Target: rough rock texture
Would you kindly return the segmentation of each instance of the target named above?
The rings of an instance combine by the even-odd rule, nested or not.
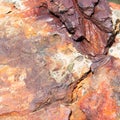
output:
[[[82,43],[78,45],[78,49],[83,53],[91,56],[95,56],[97,54],[102,54],[104,53],[107,42],[111,34],[107,34],[112,32],[112,25],[110,15],[110,10],[106,1],[102,0],[98,1],[99,0],[95,0],[85,1],[77,0],[77,2],[74,0],[67,0],[63,2],[58,0],[50,2],[48,2],[48,8],[50,11],[51,12],[58,17],[59,17],[60,21],[64,24],[66,28],[72,35],[71,38],[77,41]],[[94,37],[93,35],[94,33]],[[101,49],[98,49],[99,48]]]
[[[114,27],[116,32],[118,33],[116,37],[115,42],[109,50],[109,55],[111,55],[115,57],[120,58],[120,5],[117,5],[113,3],[110,3],[112,7],[111,10],[112,8],[113,16],[111,17],[115,18],[113,20]],[[117,25],[116,23],[117,21]]]
[[[85,0],[68,0],[64,1],[58,0],[6,0],[0,0],[0,77],[0,120],[89,120],[119,120],[120,116],[120,91],[119,89],[120,85],[119,78],[120,60],[116,58],[106,55],[110,46],[114,41],[117,29],[113,31],[110,15],[110,10],[106,0],[90,0],[86,2]]]
[[[86,119],[93,120],[119,120],[120,118],[120,89],[119,91],[120,85],[120,81],[119,74],[120,64],[119,46],[119,40],[120,40],[119,36],[120,28],[119,15],[120,9],[120,5],[115,5],[117,4],[110,3],[113,14],[113,21],[114,25],[113,27],[115,32],[117,32],[117,35],[115,39],[115,42],[109,50],[109,52],[108,54],[112,56],[101,56],[94,58],[93,64],[91,66],[91,70],[92,74],[88,74],[90,75],[76,86],[78,87],[73,91],[74,95],[78,102],[76,102],[77,106],[80,106],[80,110],[81,110],[85,113],[86,117]],[[115,22],[117,19],[117,23],[115,26]]]
[[[108,56],[107,58],[103,58],[104,63],[99,64],[99,67],[95,68],[93,72],[95,73],[90,77],[86,78],[89,79],[90,79],[89,90],[88,88],[86,92],[82,97],[82,98],[77,101],[79,101],[78,104],[79,105],[81,110],[86,114],[87,119],[92,120],[119,120],[120,116],[120,81],[119,74],[120,64],[120,59],[115,59],[114,57],[110,57]]]
[[[71,34],[71,38],[76,41],[80,42],[82,43],[77,45],[77,46],[80,52],[81,52],[90,56],[94,56],[97,54],[103,54],[107,51],[105,50],[108,43],[109,38],[112,34],[110,33],[113,31],[112,27],[112,23],[110,14],[110,10],[106,0],[91,0],[87,1],[83,0],[68,0],[64,1],[58,0],[28,0],[30,1],[21,0],[21,4],[23,5],[20,5],[19,1],[14,0],[16,8],[22,10],[16,6],[21,6],[21,8],[24,8],[22,12],[22,15],[27,17],[30,16],[39,16],[39,19],[43,18],[41,15],[45,13],[42,11],[49,11],[49,15],[52,15],[61,21],[62,25],[61,28],[66,28],[69,33]]]
[[[83,55],[77,51],[73,44],[74,44],[72,40],[70,40],[69,35],[65,28],[61,29],[62,23],[55,17],[50,14],[46,9],[42,9],[43,12],[39,18],[24,18],[22,13],[16,9],[11,4],[1,3],[3,11],[1,11],[0,18],[0,63],[0,111],[1,119],[8,119],[6,116],[12,115],[14,117],[10,116],[10,119],[32,119],[32,120],[36,119],[36,115],[42,114],[37,118],[41,120],[52,119],[68,119],[71,112],[71,110],[63,105],[61,105],[65,103],[67,104],[72,101],[72,92],[77,83],[82,77],[86,73],[90,70],[91,61],[84,55]],[[29,116],[29,111],[31,115],[31,113],[40,109],[53,104],[56,103],[55,107],[50,107],[45,111],[39,112]],[[54,115],[52,117],[51,115],[52,110]],[[49,116],[44,116],[48,113],[45,112],[48,112]],[[22,117],[18,115],[26,116],[22,118]],[[5,118],[1,115],[5,115]]]

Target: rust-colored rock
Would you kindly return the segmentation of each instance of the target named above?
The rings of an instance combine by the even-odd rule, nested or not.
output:
[[[44,17],[44,11],[49,11],[48,15],[53,15],[54,17],[54,19],[59,19],[63,24],[64,25],[60,27],[66,27],[67,31],[71,34],[70,40],[71,38],[74,40],[79,42],[78,48],[80,52],[92,56],[94,56],[98,54],[102,54],[106,53],[106,47],[109,39],[112,34],[113,29],[112,28],[111,12],[107,3],[107,0],[91,0],[87,1],[83,0],[65,0],[67,1],[55,0],[52,1],[48,0],[35,0],[25,1],[23,0],[23,6],[27,8],[28,9],[21,13],[24,17],[31,16],[36,16],[40,19]]]
[[[120,109],[119,101],[120,102],[119,96],[120,78],[119,79],[120,60],[112,57],[108,57],[107,62],[105,59],[106,63],[103,62],[98,65],[100,66],[96,66],[96,67],[93,72],[93,74],[92,76],[87,78],[88,79],[90,79],[90,86],[85,95],[83,95],[81,99],[79,101],[80,109],[86,114],[87,118],[88,119],[93,120],[118,120],[120,117],[119,115]]]
[[[23,119],[27,120],[29,119],[34,120],[38,119],[43,120],[59,119],[63,120],[65,119],[69,119],[70,114],[71,110],[64,105],[64,103],[69,104],[72,100],[72,92],[77,82],[85,73],[89,71],[91,62],[88,58],[77,51],[69,37],[69,34],[64,27],[64,29],[61,28],[62,23],[57,18],[50,14],[49,14],[48,10],[43,8],[43,12],[39,18],[34,17],[30,18],[23,17],[23,13],[22,13],[11,5],[4,3],[2,8],[10,9],[11,12],[2,11],[1,15],[0,24],[0,85],[0,111],[1,119],[18,119],[16,120]],[[44,115],[42,119],[42,112],[40,117],[35,113],[43,108]],[[47,106],[50,108],[46,108],[49,112],[49,116],[45,116],[46,112],[44,108]],[[57,102],[59,103],[55,105],[55,110],[51,105]],[[53,116],[52,116],[48,109],[53,112]],[[33,112],[33,118],[30,116]]]
[[[109,42],[113,42],[115,35],[111,40],[112,30],[112,26],[109,7],[106,0],[91,0],[87,1],[79,0],[68,0],[64,1],[58,0],[13,0],[9,3],[1,0],[0,15],[0,120],[72,120],[115,120],[119,119],[119,66],[119,60],[104,54],[106,54],[109,46]]]

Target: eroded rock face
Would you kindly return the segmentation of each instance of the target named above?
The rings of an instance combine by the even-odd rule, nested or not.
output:
[[[115,120],[119,119],[120,106],[119,102],[120,102],[119,96],[120,98],[119,93],[120,93],[119,89],[120,85],[119,71],[120,63],[119,65],[120,60],[109,56],[107,59],[106,63],[102,63],[98,65],[100,66],[95,68],[94,73],[91,77],[86,78],[89,79],[90,83],[90,84],[89,88],[79,101],[80,108],[84,111],[87,117],[87,119],[93,120]]]
[[[7,12],[2,10],[1,16],[0,31],[1,36],[0,37],[0,92],[1,96],[0,101],[0,115],[7,114],[8,116],[12,114],[16,115],[10,119],[13,119],[19,116],[17,119],[27,119],[26,117],[30,118],[29,116],[29,112],[33,113],[32,112],[53,104],[53,103],[57,102],[59,103],[55,105],[55,109],[51,107],[47,108],[54,112],[59,111],[61,112],[61,118],[58,118],[58,114],[54,115],[53,119],[64,119],[62,118],[68,119],[71,112],[71,110],[63,105],[63,103],[68,103],[72,101],[72,91],[77,83],[78,80],[87,72],[88,72],[91,64],[91,60],[90,60],[84,55],[83,55],[74,47],[73,42],[70,38],[68,33],[65,28],[61,29],[62,23],[57,18],[50,14],[49,14],[48,10],[43,7],[41,11],[41,16],[38,18],[32,17],[34,18],[24,18],[21,13],[10,4],[3,3],[3,8],[9,8]],[[52,119],[49,115],[48,118],[38,118],[44,120],[48,119]],[[23,114],[26,118],[20,118],[19,114]],[[33,120],[37,118],[33,116]],[[61,109],[66,109],[65,112]],[[58,105],[61,107],[59,109]],[[67,109],[68,111],[66,114]]]
[[[112,25],[110,15],[110,10],[106,0],[91,0],[86,2],[85,0],[68,0],[64,1],[58,0],[49,1],[41,0],[31,0],[27,1],[21,0],[5,0],[8,2],[1,0],[0,15],[0,120],[70,120],[88,120],[86,119],[97,120],[105,119],[111,120],[119,118],[119,74],[118,76],[119,68],[119,60],[112,57],[108,57],[105,55],[109,39],[112,34]],[[96,116],[97,112],[102,113]],[[109,74],[107,74],[110,69],[112,69]],[[114,74],[117,78],[113,79]],[[105,100],[109,101],[107,104]],[[112,110],[112,112],[106,109]]]
[[[81,0],[74,1],[76,0],[65,0],[67,1],[55,0],[52,1],[48,0],[36,0],[26,1],[22,0],[22,2],[21,2],[24,7],[23,17],[24,16],[33,16],[35,15],[40,17],[43,13],[44,15],[43,11],[50,11],[49,14],[51,14],[55,17],[60,20],[63,25],[62,27],[65,27],[70,34],[71,34],[71,38],[76,41],[79,41],[79,43],[78,47],[79,51],[85,54],[92,56],[94,56],[98,54],[104,54],[109,39],[113,30],[112,27],[112,22],[110,14],[111,12],[106,0],[91,0],[87,1]],[[15,5],[19,5],[19,1],[18,3],[17,0]]]
[[[97,54],[103,54],[107,45],[107,42],[111,34],[110,34],[112,31],[112,25],[110,13],[110,9],[109,8],[106,0],[102,0],[98,1],[99,0],[82,1],[77,0],[77,2],[74,0],[61,1],[57,0],[55,2],[55,0],[53,1],[48,1],[45,3],[47,7],[47,9],[60,19],[60,20],[65,26],[68,31],[72,36],[71,35],[72,39],[73,39],[80,42],[78,46],[78,49],[85,54],[89,55],[94,56]],[[43,4],[41,1],[40,6]]]

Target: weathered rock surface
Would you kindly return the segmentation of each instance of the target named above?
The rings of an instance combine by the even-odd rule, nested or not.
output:
[[[29,120],[27,119],[32,119],[32,120],[36,119],[36,115],[42,114],[37,118],[41,120],[52,119],[61,120],[69,118],[71,110],[63,105],[61,104],[68,103],[72,101],[72,91],[77,83],[78,80],[86,73],[90,70],[91,61],[83,55],[77,51],[73,44],[73,41],[69,39],[69,34],[65,29],[61,29],[61,22],[56,18],[48,13],[47,9],[42,8],[44,10],[40,17],[36,19],[35,17],[31,18],[24,18],[21,13],[10,4],[3,3],[1,7],[8,9],[7,11],[2,11],[0,15],[1,16],[0,23],[0,35],[1,33],[0,40],[0,111],[1,119],[24,119]],[[33,114],[33,118],[31,118],[32,115],[29,116],[31,113],[45,107],[54,104],[52,103],[56,103],[55,108],[51,107],[48,108],[47,111],[42,112]],[[49,115],[47,117],[46,115],[48,111]],[[24,117],[18,116],[23,114]],[[51,116],[52,112],[53,110],[53,116]],[[3,114],[5,118],[2,116]],[[8,115],[14,115],[12,116]]]
[[[58,0],[54,1],[46,2],[48,10],[53,14],[59,18],[60,20],[65,26],[68,31],[72,36],[71,37],[75,40],[80,42],[78,46],[78,49],[83,53],[91,56],[95,56],[97,54],[103,54],[107,45],[107,42],[109,38],[111,35],[110,33],[112,32],[112,25],[110,13],[110,9],[109,8],[106,0],[99,0],[101,1],[95,0],[86,1],[77,0],[77,2],[74,0],[67,0],[63,2],[64,1]],[[41,1],[40,6],[43,4]]]
[[[120,67],[119,63],[119,59],[106,55],[104,55],[108,49],[106,46],[109,46],[110,36],[113,35],[112,25],[110,15],[110,10],[106,0],[91,0],[87,1],[79,0],[69,0],[64,1],[58,0],[49,1],[41,0],[4,0],[6,1],[1,0],[0,3],[1,7],[0,8],[0,120],[70,120],[88,120],[86,119],[95,120],[119,120],[120,109],[119,90],[120,85],[119,78],[119,71]]]
[[[119,72],[120,66],[119,51],[118,46],[119,48],[119,39],[120,41],[119,34],[120,29],[119,26],[120,26],[119,19],[118,22],[115,26],[115,21],[118,19],[120,18],[119,15],[119,5],[118,5],[111,3],[110,3],[113,14],[113,18],[114,28],[117,33],[118,33],[116,37],[115,42],[109,50],[109,55],[113,55],[111,56],[101,56],[94,58],[93,64],[91,66],[92,74],[91,74],[85,79],[80,83],[77,86],[77,87],[73,93],[74,93],[74,95],[77,99],[76,106],[80,106],[80,110],[81,110],[85,113],[86,117],[86,119],[93,120],[119,120],[120,118],[120,90],[119,92],[120,84]]]
[[[77,101],[79,101],[78,104],[80,105],[80,109],[86,114],[87,119],[92,120],[119,120],[120,116],[120,88],[119,90],[120,86],[119,70],[120,68],[120,59],[117,59],[109,56],[103,60],[104,62],[100,64],[99,63],[99,67],[96,67],[93,72],[95,73],[91,76],[87,78],[90,84],[89,83],[89,87],[86,91],[85,94],[80,96],[81,98]]]
[[[111,12],[108,5],[106,0],[91,0],[87,1],[81,0],[74,1],[76,0],[65,0],[67,1],[55,0],[51,1],[45,0],[31,0],[27,1],[21,0],[21,4],[16,0],[15,1],[15,6],[21,6],[21,8],[24,8],[22,12],[22,15],[27,17],[30,16],[39,16],[39,19],[43,18],[43,15],[41,18],[40,16],[45,13],[42,11],[50,11],[49,14],[54,16],[54,20],[56,18],[60,20],[63,26],[61,26],[62,28],[65,27],[70,34],[72,39],[79,42],[78,47],[79,51],[90,56],[94,56],[98,54],[104,54],[106,50],[105,50],[112,32],[113,31],[112,26],[112,22],[110,12],[111,14]],[[18,9],[22,10],[19,8],[18,8]]]
[[[112,8],[111,8],[113,13],[113,17],[112,15],[113,19],[114,17],[113,22],[115,30],[118,34],[117,35],[114,43],[110,49],[109,50],[109,55],[111,55],[117,58],[120,58],[120,5],[118,5],[111,3]],[[117,20],[117,25],[116,23]]]

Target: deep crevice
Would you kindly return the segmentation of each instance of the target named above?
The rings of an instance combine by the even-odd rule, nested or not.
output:
[[[77,42],[82,42],[84,40],[88,40],[84,37],[86,36],[82,36],[80,37],[76,40],[73,40]]]
[[[106,43],[104,54],[107,55],[110,48],[111,48],[115,41],[116,36],[119,34],[120,30],[120,20],[117,19],[116,22],[116,24],[111,36],[109,38],[107,41],[107,45]]]
[[[88,77],[88,75],[92,72],[90,68],[90,70],[88,72],[84,73],[82,77],[80,79],[76,80],[75,84],[74,82],[74,87],[72,91],[72,95],[73,97],[74,91],[77,87],[79,83],[80,84],[84,79]],[[71,104],[75,102],[77,99],[75,98],[74,100],[73,98]]]

